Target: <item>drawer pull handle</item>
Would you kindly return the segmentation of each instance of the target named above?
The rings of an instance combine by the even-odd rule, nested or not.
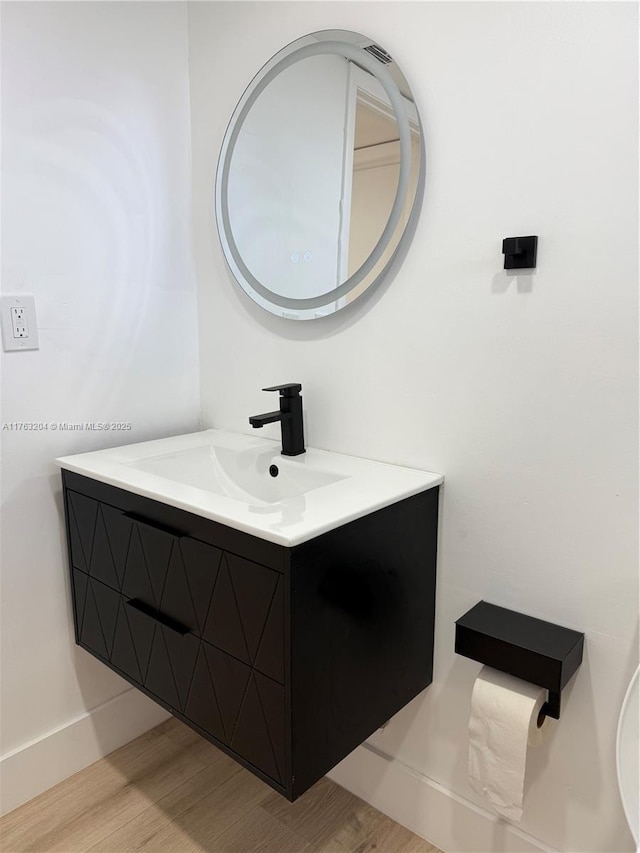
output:
[[[190,633],[190,629],[186,626],[170,617],[156,610],[152,607],[139,599],[128,599],[125,603],[130,607],[142,613],[156,621],[165,627],[173,631],[182,636]]]
[[[132,512],[124,512],[122,516],[134,522],[157,530],[173,537],[181,538],[184,534],[170,527],[164,526],[154,521],[145,518]]]

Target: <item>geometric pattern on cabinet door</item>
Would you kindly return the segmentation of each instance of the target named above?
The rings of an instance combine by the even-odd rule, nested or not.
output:
[[[76,635],[79,639],[83,623],[84,608],[88,582],[88,576],[84,573],[74,568],[73,571],[73,583],[72,587],[75,609],[76,631]]]
[[[167,575],[170,557],[176,537],[164,531],[146,524],[135,522],[132,527],[126,559],[122,589],[125,596],[130,599],[138,599],[157,610],[159,607],[164,585]]]
[[[123,593],[127,598],[139,600],[185,626],[195,634],[201,635],[217,577],[222,552],[218,548],[187,537],[178,537],[150,525],[135,521],[132,528],[124,569]]]
[[[284,681],[284,646],[283,579],[279,573],[229,553],[225,553],[222,558],[203,634],[204,639],[247,664],[258,667],[279,681]]]
[[[115,634],[111,657],[111,663],[139,683],[143,685],[147,673],[153,640],[156,628],[156,623],[146,615],[137,610],[126,605],[126,599],[120,597]]]
[[[89,571],[98,504],[95,500],[86,497],[78,493],[67,491],[69,515],[70,542],[73,566],[87,573]]]
[[[272,778],[282,783],[284,778],[284,746],[285,742],[284,719],[284,688],[260,673],[252,671],[246,693],[230,745],[233,749]]]
[[[75,569],[74,570],[74,593],[76,604],[78,635],[81,643],[109,661],[114,640],[120,598],[119,594],[107,586]]]
[[[158,624],[155,631],[149,664],[144,684],[146,688],[175,709],[184,712],[190,686],[194,671],[200,640],[192,634],[181,634],[170,628]]]
[[[126,556],[133,522],[123,512],[73,491],[68,491],[70,542],[73,565],[115,589],[121,589],[124,573]]]
[[[184,633],[163,624],[151,615],[129,604],[121,597],[116,631],[110,662],[139,683],[144,685],[151,693],[174,709],[184,713],[195,669],[196,659],[200,640],[190,632]]]
[[[248,666],[204,641],[201,641],[186,708],[185,716],[231,748],[238,754],[276,781],[283,782],[285,742],[284,721],[284,688],[260,673],[251,670]]]
[[[96,529],[90,574],[97,577],[103,576],[104,582],[113,585],[107,578],[108,577],[115,581],[117,589],[121,590],[124,577],[126,561],[133,524],[133,520],[120,511],[106,504],[100,503],[96,523]]]
[[[131,519],[119,510],[75,492],[68,491],[72,558],[75,565],[114,589],[121,589],[126,598],[139,600],[185,626],[214,645],[280,682],[284,682],[284,581],[279,573],[232,554],[225,554],[218,548],[188,537],[178,537],[153,525]],[[130,651],[134,638],[130,638],[126,618],[121,615],[117,651],[122,669],[137,680],[145,677],[144,667],[136,666]]]
[[[248,683],[251,671],[248,666],[205,642],[201,641],[185,713],[187,717],[225,744],[230,745]]]
[[[210,602],[217,578],[222,553],[219,549],[197,540],[183,537],[174,544],[168,564],[159,609],[163,614],[184,625],[198,635],[202,634]]]

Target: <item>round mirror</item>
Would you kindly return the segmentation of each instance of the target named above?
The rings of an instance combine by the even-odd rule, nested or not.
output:
[[[408,246],[420,208],[424,184],[424,147],[420,121],[409,86],[393,58],[381,47],[358,33],[336,30],[315,33],[293,42],[273,57],[254,78],[236,107],[223,141],[216,178],[216,214],[223,251],[234,277],[253,300],[273,314],[293,319],[310,319],[325,316],[346,306],[389,274]]]

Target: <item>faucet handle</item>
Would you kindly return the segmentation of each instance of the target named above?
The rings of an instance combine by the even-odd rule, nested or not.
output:
[[[261,389],[264,391],[279,392],[280,396],[289,397],[296,397],[301,391],[301,384],[297,383],[289,383],[286,384],[268,387]]]

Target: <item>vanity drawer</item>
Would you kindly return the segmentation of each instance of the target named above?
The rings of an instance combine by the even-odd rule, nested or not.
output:
[[[130,633],[129,661],[133,650],[142,669],[146,666],[143,683],[146,690],[207,734],[226,746],[281,785],[284,779],[285,731],[285,694],[283,686],[234,657],[190,633],[182,633],[181,629],[159,622],[156,616],[139,609],[135,602],[126,601],[125,612],[131,626],[131,614],[137,613],[136,618],[147,621],[153,632],[150,649],[145,634],[142,651],[134,628]],[[118,635],[117,631],[111,663],[120,666],[117,655]]]
[[[158,615],[135,599],[129,599],[78,569],[73,570],[73,584],[78,640],[83,647],[111,663],[114,668],[142,687],[161,702],[280,784],[284,784],[285,740],[285,692],[282,685],[234,657],[207,643],[168,618]]]
[[[123,594],[132,631],[138,631],[144,645],[145,614],[155,614],[168,625],[175,624],[184,631],[208,642],[280,683],[284,683],[284,579],[279,572],[201,541],[156,524],[74,491],[67,490],[72,566],[112,589]],[[113,662],[141,683],[149,661],[146,653],[136,662],[119,631],[114,653],[129,661],[129,668]],[[118,614],[118,625],[126,626],[124,615]],[[162,629],[170,638],[170,626]]]

